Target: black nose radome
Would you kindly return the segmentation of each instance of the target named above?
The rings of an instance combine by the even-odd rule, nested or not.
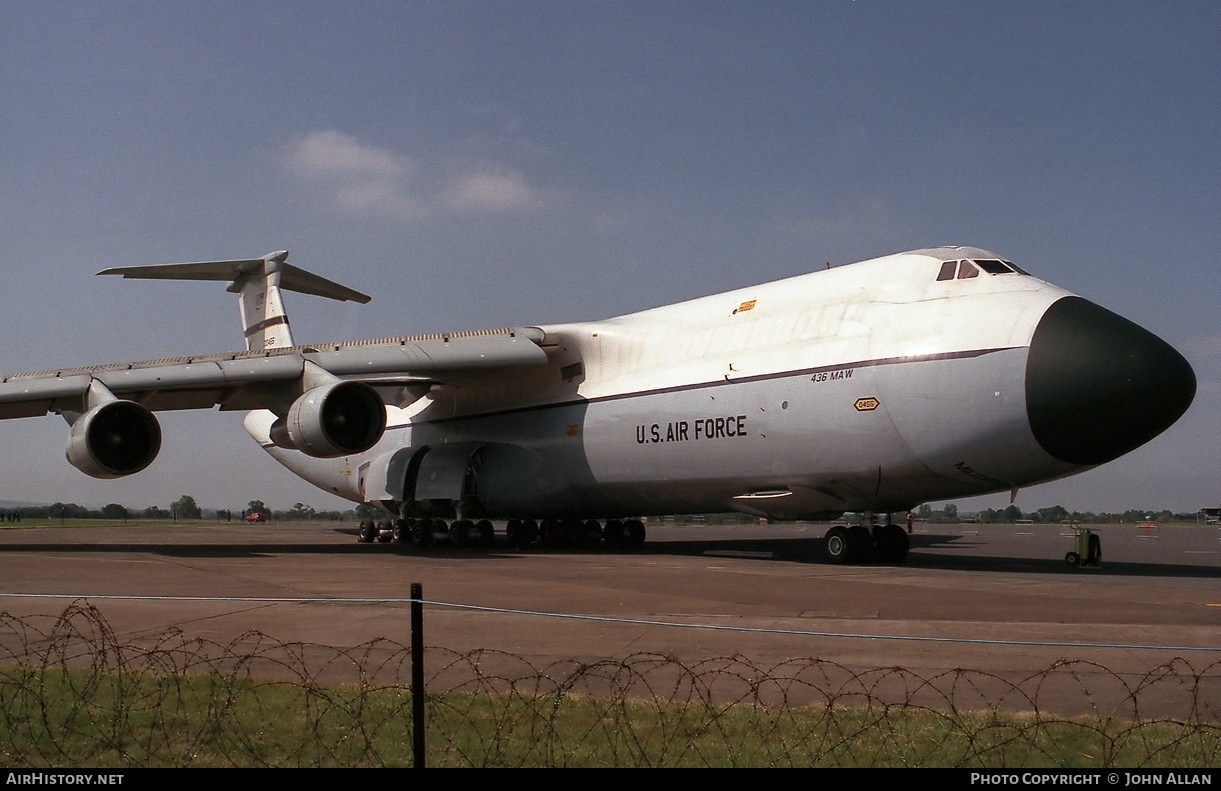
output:
[[[1026,373],[1027,412],[1034,437],[1050,455],[1071,464],[1092,465],[1108,462],[1147,442],[1173,424],[1187,409],[1195,396],[1196,378],[1188,362],[1170,345],[1135,324],[1080,297],[1066,297],[1053,304],[1038,323],[1031,342]]]

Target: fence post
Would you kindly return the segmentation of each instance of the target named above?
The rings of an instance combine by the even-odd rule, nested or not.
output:
[[[410,587],[411,603],[411,641],[412,669],[411,673],[413,728],[413,758],[414,768],[425,769],[425,716],[423,652],[424,646],[423,635],[422,584],[413,582]]]

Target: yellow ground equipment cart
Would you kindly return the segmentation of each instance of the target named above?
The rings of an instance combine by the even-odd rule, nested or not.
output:
[[[1069,566],[1083,568],[1098,568],[1101,564],[1101,543],[1100,536],[1091,530],[1074,525],[1073,530],[1075,545],[1075,549],[1066,553],[1065,560]]]

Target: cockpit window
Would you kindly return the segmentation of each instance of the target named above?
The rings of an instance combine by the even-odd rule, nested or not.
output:
[[[990,259],[979,259],[974,262],[986,272],[993,275],[1000,274],[1006,274],[1011,273],[1014,271],[1000,260]]]
[[[940,281],[975,278],[979,275],[981,269],[989,275],[998,275],[1015,273],[1024,275],[1029,274],[1010,262],[997,259],[986,259],[968,260],[964,259],[947,261],[942,263],[936,279]]]

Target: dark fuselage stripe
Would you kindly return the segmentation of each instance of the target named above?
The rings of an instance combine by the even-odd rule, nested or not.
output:
[[[249,337],[254,334],[273,326],[282,325],[288,325],[289,323],[287,316],[279,316],[270,318],[252,325],[245,330],[245,336]]]
[[[414,420],[407,424],[392,428],[401,429],[413,425],[434,425],[457,421],[501,416],[575,405],[585,405],[710,388],[812,375],[817,373],[852,368],[861,368],[914,363],[975,358],[1023,347],[999,347],[993,348],[898,357],[893,357],[843,363],[726,379],[614,394],[589,398],[577,398],[549,403],[434,419]]]

